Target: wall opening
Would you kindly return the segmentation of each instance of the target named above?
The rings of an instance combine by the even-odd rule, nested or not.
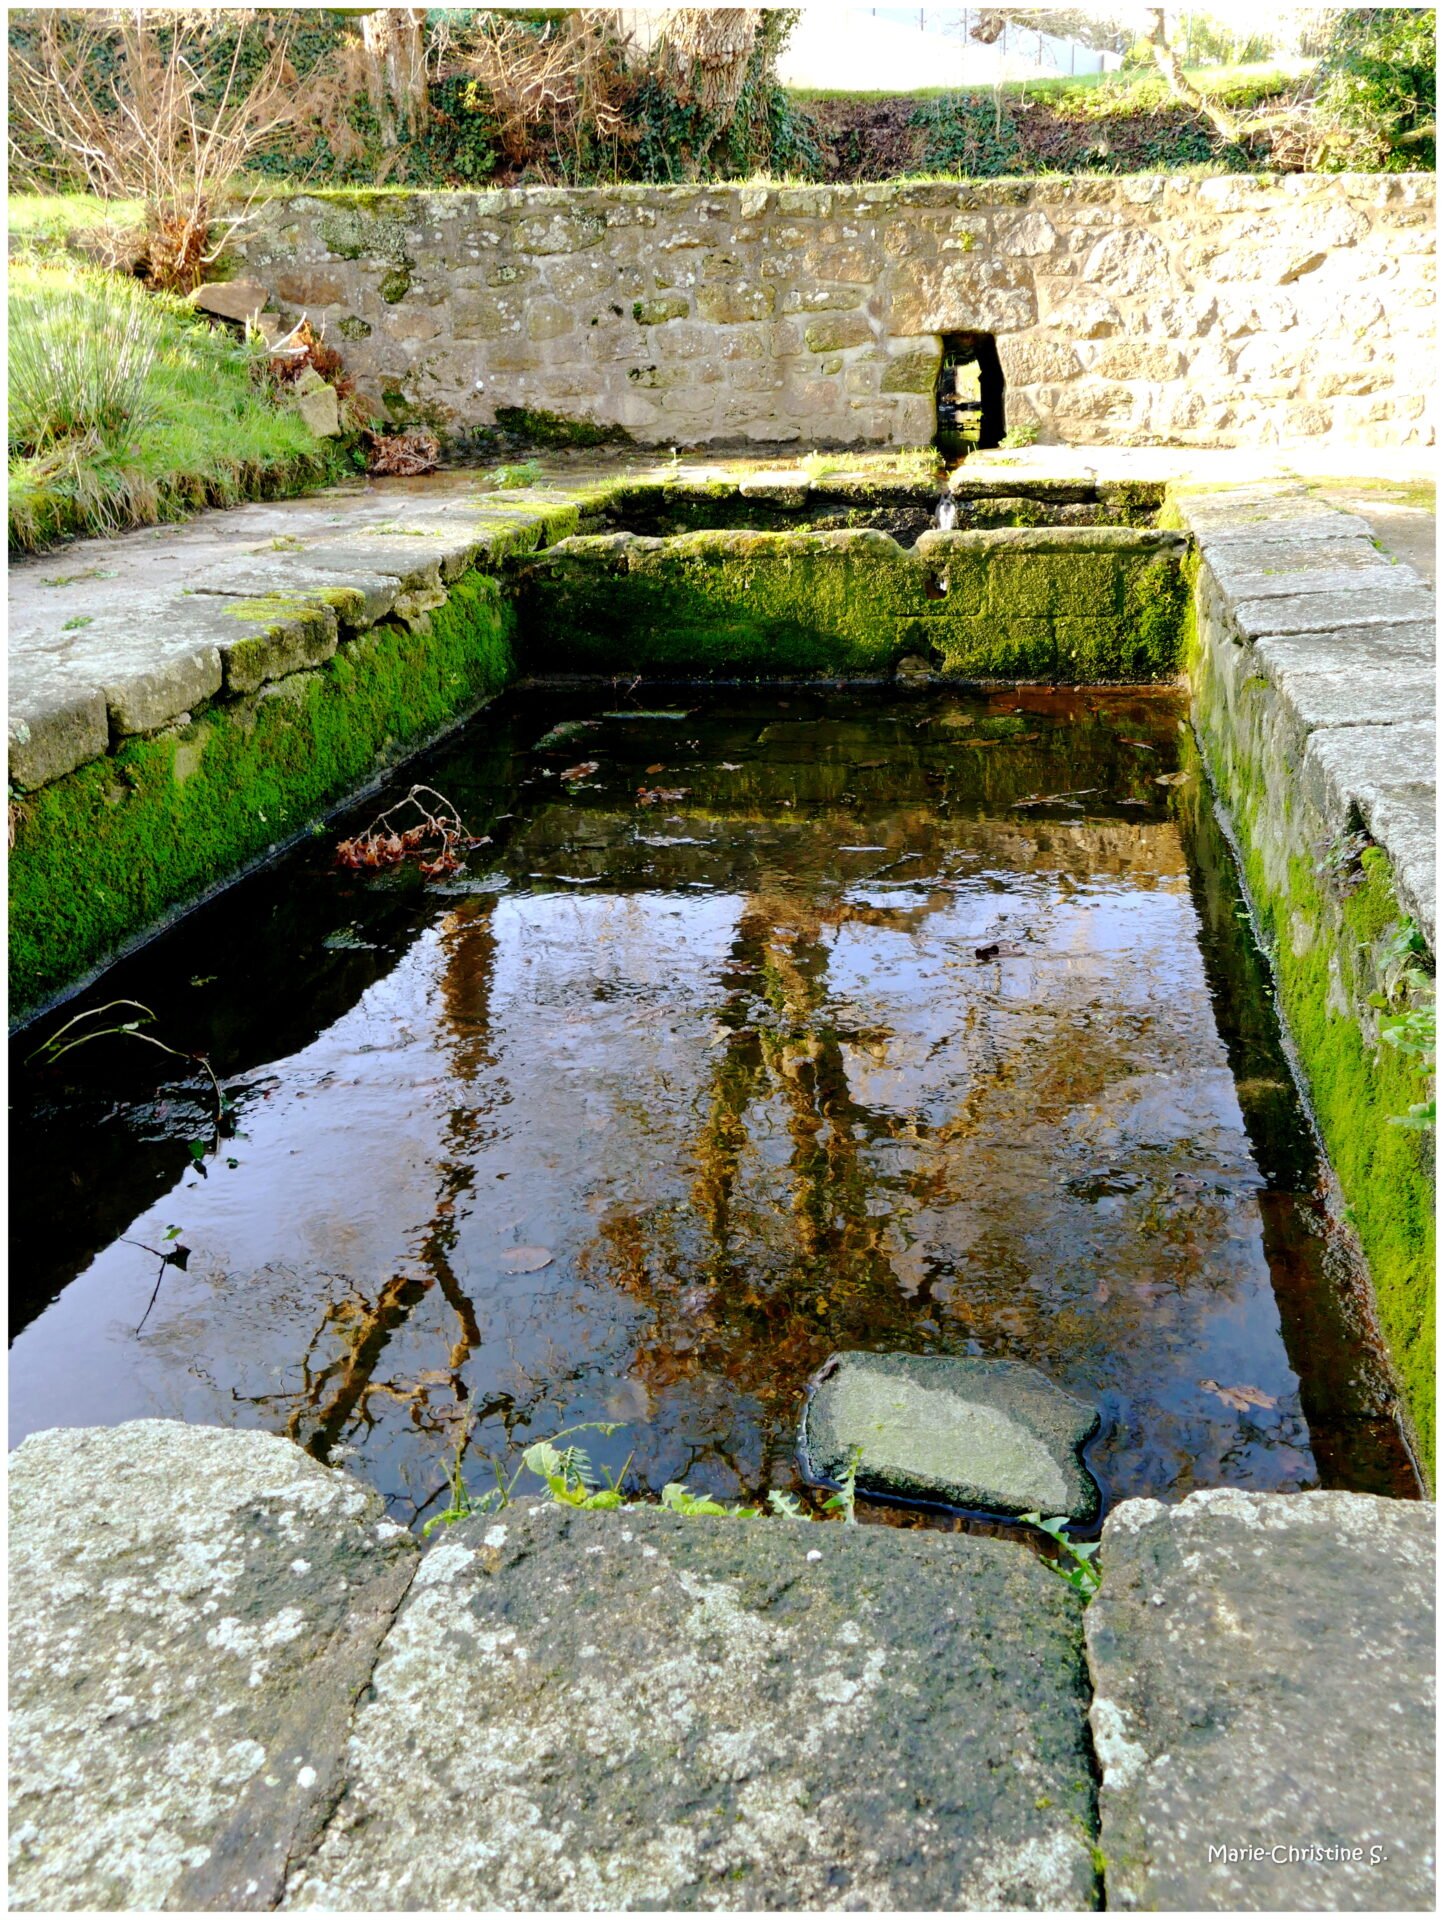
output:
[[[936,389],[937,411],[936,445],[949,458],[963,458],[969,450],[998,447],[1005,432],[1005,382],[994,336],[986,333],[966,332],[942,336],[943,356]]]

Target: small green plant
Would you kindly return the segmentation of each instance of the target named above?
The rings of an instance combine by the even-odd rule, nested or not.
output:
[[[854,1446],[850,1453],[847,1467],[841,1478],[838,1490],[823,1503],[824,1513],[835,1513],[847,1524],[856,1524],[856,1474],[861,1455],[861,1447]]]
[[[1100,1543],[1078,1543],[1068,1537],[1066,1516],[1043,1517],[1037,1511],[1022,1516],[1023,1521],[1038,1528],[1056,1542],[1063,1556],[1063,1562],[1047,1561],[1050,1569],[1087,1600],[1098,1590],[1101,1577],[1096,1561]]]
[[[1436,1010],[1433,1001],[1415,1006],[1401,1005],[1416,989],[1427,985],[1427,944],[1412,918],[1403,917],[1387,932],[1375,951],[1379,988],[1368,995],[1368,1004],[1386,1016],[1379,1021],[1380,1040],[1414,1063],[1422,1073],[1433,1075],[1436,1052]],[[1424,1132],[1435,1127],[1437,1101],[1432,1094],[1427,1100],[1412,1103],[1405,1114],[1389,1116],[1389,1125]]]
[[[768,1493],[768,1505],[772,1512],[781,1517],[804,1521],[809,1520],[811,1517],[796,1496],[782,1490],[773,1489]]]
[[[1039,426],[1035,420],[1017,423],[1006,432],[1000,443],[1003,448],[1013,450],[1025,448],[1035,444],[1039,436]]]
[[[1432,1003],[1380,1021],[1380,1036],[1385,1042],[1432,1074],[1435,1063],[1436,1041],[1436,1010]],[[1432,1094],[1426,1101],[1412,1103],[1406,1113],[1388,1117],[1391,1125],[1411,1130],[1426,1131],[1434,1127],[1436,1119],[1436,1097]]]
[[[530,460],[524,462],[504,464],[490,471],[487,477],[494,488],[501,490],[524,488],[538,483],[542,477],[542,468],[538,462]]]
[[[624,1504],[620,1488],[631,1462],[631,1455],[605,1487],[599,1488],[588,1455],[578,1447],[557,1448],[556,1442],[579,1432],[595,1431],[607,1436],[619,1430],[622,1423],[579,1423],[525,1449],[521,1464],[508,1481],[494,1456],[486,1455],[496,1486],[474,1498],[464,1484],[463,1461],[470,1440],[472,1420],[469,1414],[464,1421],[447,1473],[450,1500],[448,1506],[422,1524],[423,1537],[440,1527],[509,1506],[523,1473],[530,1472],[543,1483],[545,1497],[557,1504],[590,1509],[617,1508]]]
[[[661,1506],[670,1511],[686,1515],[707,1515],[744,1518],[759,1517],[762,1510],[755,1507],[742,1507],[730,1508],[708,1497],[691,1494],[683,1482],[666,1484],[661,1495]]]

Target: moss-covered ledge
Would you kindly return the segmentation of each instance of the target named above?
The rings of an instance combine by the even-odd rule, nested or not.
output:
[[[700,532],[659,539],[624,533],[570,537],[526,559],[516,571],[528,671],[631,671],[665,675],[889,675],[911,655],[941,673],[975,680],[1124,683],[1171,679],[1181,668],[1185,541],[1176,533],[1111,526],[925,533],[912,550],[870,529],[819,533]]]
[[[336,649],[322,668],[293,673],[247,697],[223,703],[157,733],[125,739],[116,750],[11,803],[10,984],[12,1007],[18,1014],[39,1006],[171,915],[290,839],[373,777],[503,689],[514,671],[515,612],[496,579],[474,571],[456,582],[441,605],[410,621],[386,620]]]
[[[1431,1075],[1417,1058],[1386,1041],[1391,1021],[1434,1007],[1432,636],[1406,616],[1391,618],[1419,583],[1378,553],[1361,524],[1286,487],[1175,495],[1172,515],[1196,536],[1187,663],[1195,725],[1236,849],[1314,1115],[1371,1273],[1381,1327],[1401,1380],[1425,1470],[1432,1475],[1434,1444],[1434,1138],[1432,1129],[1402,1123],[1430,1094]]]

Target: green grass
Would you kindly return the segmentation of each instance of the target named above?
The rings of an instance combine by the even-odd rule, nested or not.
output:
[[[1035,98],[1051,101],[1077,100],[1097,111],[1104,101],[1108,112],[1130,112],[1175,102],[1160,74],[1150,67],[1119,72],[1052,77],[1005,82],[999,91],[1012,102]],[[1244,104],[1292,86],[1314,66],[1312,60],[1292,60],[1233,66],[1187,68],[1188,77],[1203,94],[1230,104]],[[994,88],[985,82],[968,85],[879,90],[787,89],[790,98],[802,106],[849,101],[878,101],[890,98],[939,99],[962,93],[993,95]]]
[[[38,246],[63,243],[69,235],[109,225],[124,228],[138,228],[144,225],[145,213],[142,201],[110,200],[82,193],[60,195],[12,194],[7,199],[7,225],[9,233]]]
[[[200,508],[303,491],[340,477],[346,453],[340,443],[315,440],[296,413],[278,406],[268,385],[252,376],[242,344],[196,318],[182,300],[141,291],[135,281],[58,262],[14,262],[10,271],[9,312],[12,347],[9,491],[10,548],[35,552],[66,536],[109,533],[184,516]],[[140,325],[154,351],[136,406],[136,431],[114,422],[73,421],[72,430],[35,446],[29,424],[37,414],[33,354],[23,409],[14,381],[17,342],[50,341],[57,385],[88,359],[102,359],[140,307]]]

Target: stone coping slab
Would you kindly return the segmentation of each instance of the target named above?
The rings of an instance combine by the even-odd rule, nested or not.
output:
[[[54,1430],[30,1436],[10,1458],[10,1905],[16,1910],[263,1908],[277,1904],[289,1862],[310,1849],[339,1791],[349,1715],[417,1561],[412,1538],[386,1517],[380,1496],[280,1438],[149,1419],[110,1429]]]
[[[1177,520],[1194,536],[1201,563],[1200,590],[1250,656],[1249,671],[1256,671],[1276,689],[1300,742],[1300,768],[1328,775],[1315,783],[1329,823],[1340,836],[1362,824],[1390,857],[1401,897],[1433,949],[1435,938],[1435,838],[1429,823],[1435,787],[1435,596],[1409,565],[1388,558],[1366,541],[1367,524],[1281,479],[1231,491],[1198,492],[1182,486],[1172,497]],[[1331,736],[1367,732],[1357,751]],[[1383,732],[1393,732],[1392,776],[1385,778],[1391,754]]]
[[[1110,1908],[1174,1911],[1426,1911],[1434,1909],[1434,1682],[1435,1514],[1432,1506],[1335,1491],[1281,1496],[1212,1489],[1170,1508],[1151,1500],[1126,1500],[1109,1515],[1102,1537],[1103,1584],[1084,1617],[1094,1696],[1090,1715],[1101,1773],[1101,1836]]]
[[[589,1514],[550,1506],[522,1506],[459,1525],[429,1549],[355,1717],[347,1787],[319,1849],[290,1880],[285,1907],[308,1910],[878,1910],[1083,1909],[1096,1904],[1079,1603],[1036,1557],[1012,1541],[774,1519],[683,1518],[653,1508]]]

